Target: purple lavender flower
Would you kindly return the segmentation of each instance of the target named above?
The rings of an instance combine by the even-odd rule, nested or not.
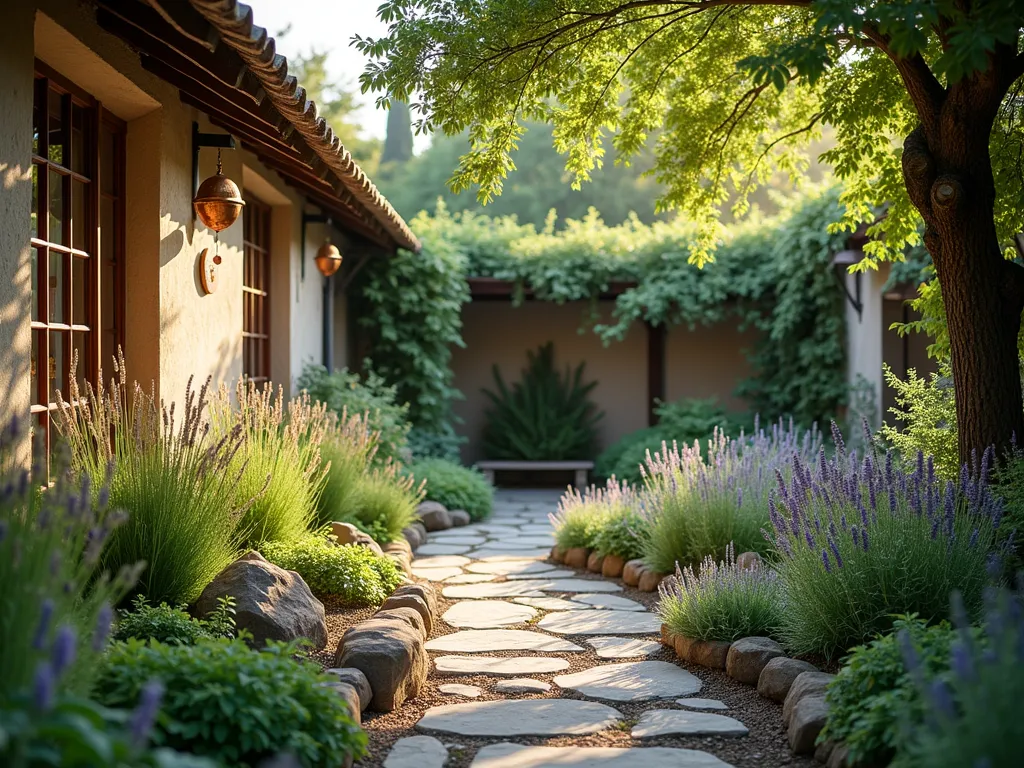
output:
[[[833,539],[829,539],[828,543],[836,562],[838,568],[843,568],[843,561],[837,545]]]
[[[951,648],[951,667],[956,676],[962,680],[966,681],[974,678],[974,666],[970,651],[965,645],[959,642],[954,642]]]
[[[76,645],[76,638],[74,630],[69,625],[61,625],[57,632],[53,648],[53,665],[55,674],[59,676],[73,663],[75,657]]]
[[[979,536],[979,529],[975,528],[972,532],[971,536],[969,540],[969,547],[973,549],[977,544]]]
[[[143,686],[139,704],[132,714],[129,722],[132,742],[136,748],[141,748],[148,741],[149,735],[155,723],[164,691],[164,686],[157,680],[151,680]]]
[[[868,529],[864,528],[861,533],[862,537],[862,548],[866,553],[869,549],[869,540]]]
[[[950,690],[946,683],[942,679],[937,679],[931,682],[929,694],[934,707],[944,718],[951,719],[956,716],[956,710]]]
[[[831,566],[827,552],[824,548],[821,551],[822,559],[825,569],[827,573],[832,574]]]
[[[51,621],[54,609],[54,604],[52,599],[47,598],[42,604],[40,614],[40,618],[33,639],[32,646],[34,650],[39,651],[43,650],[49,630],[50,621]]]
[[[836,449],[837,456],[841,456],[845,455],[845,445],[839,428],[834,419],[831,423],[831,430],[832,436]]]
[[[56,679],[51,663],[47,661],[41,661],[37,666],[33,682],[33,704],[36,709],[42,712],[48,712],[54,707]]]
[[[860,546],[860,536],[858,527],[855,525],[851,527],[851,534],[854,545],[858,547]]]
[[[104,650],[110,631],[112,622],[113,614],[111,607],[108,603],[104,603],[100,608],[97,614],[96,624],[92,640],[92,648],[94,652],[100,652]]]

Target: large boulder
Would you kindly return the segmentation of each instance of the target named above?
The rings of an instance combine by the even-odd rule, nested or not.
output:
[[[420,612],[413,608],[409,607],[397,607],[384,610],[378,610],[374,617],[379,618],[393,618],[403,621],[416,630],[424,641],[428,638],[428,634],[426,625]]]
[[[334,667],[353,667],[360,670],[369,682],[373,695],[369,709],[380,712],[391,712],[408,699],[417,696],[428,677],[429,665],[421,633],[401,618],[386,615],[374,617],[349,628],[342,637],[335,652]]]
[[[328,688],[332,690],[344,700],[356,724],[361,724],[361,714],[362,710],[358,691],[351,685],[345,682],[335,681],[317,683],[318,686]]]
[[[391,596],[414,595],[420,597],[426,605],[432,617],[437,615],[438,611],[436,592],[433,587],[428,584],[422,583],[416,583],[412,584],[408,584],[398,587]]]
[[[784,652],[780,644],[768,637],[747,637],[734,641],[729,649],[726,664],[726,671],[729,676],[738,681],[750,685],[756,685],[762,671],[771,659],[784,656]]]
[[[404,538],[409,544],[412,550],[414,551],[426,541],[426,534],[421,535],[419,527],[409,526],[402,530],[402,534]]]
[[[643,572],[646,568],[642,559],[634,559],[625,563],[622,576],[624,582],[629,586],[637,587]]]
[[[257,552],[251,551],[222,570],[204,590],[195,605],[195,613],[201,618],[216,609],[220,598],[230,597],[234,599],[235,621],[237,628],[251,633],[254,647],[263,647],[267,641],[291,641],[301,639],[309,640],[316,649],[324,648],[328,638],[324,606],[312,593],[299,574],[285,570],[267,561]]]
[[[625,563],[624,559],[617,555],[610,554],[605,556],[602,566],[601,572],[604,577],[609,578],[618,578],[622,576]]]
[[[403,594],[393,594],[383,602],[380,608],[381,612],[399,608],[406,608],[414,610],[420,614],[428,637],[432,629],[432,624],[433,618],[429,607],[425,599],[421,596],[410,593]]]
[[[806,696],[824,694],[829,684],[835,679],[835,675],[817,671],[805,671],[797,676],[793,682],[783,704],[783,722],[785,726],[789,726],[793,711],[800,700]]]
[[[427,532],[445,530],[452,527],[452,521],[446,508],[440,503],[433,501],[424,501],[417,506],[416,513],[425,528]]]
[[[693,640],[688,650],[688,660],[692,663],[709,668],[718,669],[725,669],[729,650],[731,644],[724,641],[715,641]]]
[[[471,515],[465,510],[457,509],[459,510],[449,510],[448,514],[453,527],[462,527],[470,524],[472,521]]]
[[[814,665],[805,661],[779,656],[768,661],[758,678],[757,689],[759,694],[764,697],[780,703],[784,701],[795,679],[804,672],[817,671]]]
[[[788,738],[791,751],[795,754],[810,754],[814,752],[816,739],[824,727],[829,711],[824,693],[804,695],[794,706],[788,726]]]
[[[339,546],[354,545],[364,546],[372,551],[379,556],[383,556],[383,552],[380,546],[373,538],[350,523],[340,522],[331,522],[331,534]]]
[[[667,575],[645,567],[641,574],[637,587],[640,591],[647,592],[653,592],[657,590],[661,582]]]
[[[369,682],[366,677],[359,669],[351,668],[332,668],[325,671],[330,676],[340,683],[344,683],[350,686],[357,692],[359,701],[360,711],[365,710],[369,705],[372,699],[372,689]]]

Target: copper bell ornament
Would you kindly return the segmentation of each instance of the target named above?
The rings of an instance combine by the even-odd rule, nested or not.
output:
[[[199,218],[206,227],[218,233],[232,225],[238,218],[245,204],[237,185],[222,173],[221,151],[218,149],[216,174],[203,181],[199,188],[193,201],[194,210]]]
[[[319,248],[315,257],[315,262],[318,269],[324,277],[329,277],[338,271],[342,263],[343,258],[338,248],[328,240]]]

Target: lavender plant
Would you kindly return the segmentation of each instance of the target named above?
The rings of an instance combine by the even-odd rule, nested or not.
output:
[[[60,683],[72,692],[87,692],[95,666],[90,660],[103,648],[84,640],[68,645],[70,639],[90,637],[96,627],[102,635],[109,628],[112,606],[125,595],[138,576],[138,568],[127,564],[112,576],[101,567],[101,555],[114,529],[124,521],[123,513],[107,511],[108,491],[104,485],[94,493],[90,478],[73,481],[66,473],[56,472],[56,483],[42,494],[32,482],[29,471],[16,467],[10,459],[11,449],[20,437],[17,425],[0,430],[0,586],[0,701],[28,686],[37,663],[48,657],[55,638],[60,636],[63,655],[77,656],[82,662],[64,670]]]
[[[770,569],[761,565],[745,569],[737,568],[733,544],[728,544],[723,562],[716,563],[711,556],[706,556],[696,574],[691,566],[676,567],[674,575],[663,580],[659,587],[660,598],[658,612],[663,622],[676,634],[703,640],[730,641],[749,636],[777,636],[783,610],[783,595],[777,575]]]
[[[242,439],[240,427],[220,437],[212,436],[206,415],[208,382],[195,392],[189,379],[180,421],[175,405],[165,406],[135,383],[130,395],[122,356],[115,363],[115,376],[109,388],[87,386],[80,392],[73,364],[68,403],[58,391],[57,428],[71,449],[72,468],[97,488],[111,471],[109,499],[112,508],[126,511],[128,520],[113,530],[101,556],[101,566],[113,571],[140,562],[146,563],[139,582],[140,591],[153,602],[188,603],[195,599],[208,582],[240,553],[238,523],[248,506],[236,497],[238,473],[230,470]],[[101,522],[111,525],[110,515]]]
[[[633,488],[612,478],[604,487],[592,486],[581,493],[575,488],[571,489],[560,499],[557,512],[548,516],[555,530],[556,545],[563,549],[581,547],[592,549],[597,547],[601,531],[615,521],[639,508],[639,499]]]
[[[902,748],[892,764],[895,768],[1015,768],[1020,765],[1020,745],[1024,737],[1024,719],[1020,715],[1020,703],[1024,695],[1024,607],[1020,595],[1001,590],[990,592],[987,598],[981,638],[975,638],[962,597],[954,593],[951,611],[956,618],[958,635],[952,646],[948,673],[937,676],[930,676],[922,666],[919,653],[908,635],[901,635],[905,660],[926,703],[927,714],[923,721],[911,723],[902,741]]]
[[[997,538],[1002,512],[1001,503],[988,491],[987,482],[992,453],[988,451],[971,472],[964,466],[958,483],[939,480],[933,462],[919,454],[913,472],[907,471],[890,450],[881,457],[871,452],[862,460],[845,450],[841,434],[833,423],[834,455],[830,460],[822,450],[813,466],[798,456],[792,459],[790,477],[777,473],[778,488],[769,501],[772,531],[766,534],[781,556],[777,567],[788,598],[781,634],[793,653],[821,653],[829,657],[891,628],[894,615],[916,613],[929,622],[948,617],[948,594],[959,590],[971,615],[977,615],[991,568],[1008,545]]]
[[[672,573],[678,564],[696,564],[709,556],[720,561],[730,543],[741,551],[766,552],[769,547],[761,532],[768,523],[768,497],[777,471],[784,471],[793,455],[812,456],[820,444],[820,434],[814,429],[799,434],[791,422],[787,427],[780,421],[765,432],[755,421],[755,434],[731,439],[717,429],[708,443],[706,457],[697,441],[691,446],[663,445],[661,452],[649,456],[644,471],[644,490],[641,497],[641,507],[649,523],[650,533],[646,540],[644,559],[652,568],[664,573]]]

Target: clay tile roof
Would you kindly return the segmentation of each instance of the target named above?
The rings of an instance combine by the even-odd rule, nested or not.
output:
[[[352,196],[381,223],[398,245],[414,251],[419,250],[420,243],[402,218],[361,169],[324,119],[318,116],[316,104],[306,98],[306,93],[293,76],[288,75],[287,58],[276,53],[273,38],[269,37],[266,30],[253,24],[251,7],[235,0],[189,0],[190,4],[217,30],[224,42],[234,50],[258,79],[276,109],[290,122],[311,148],[335,174]]]

